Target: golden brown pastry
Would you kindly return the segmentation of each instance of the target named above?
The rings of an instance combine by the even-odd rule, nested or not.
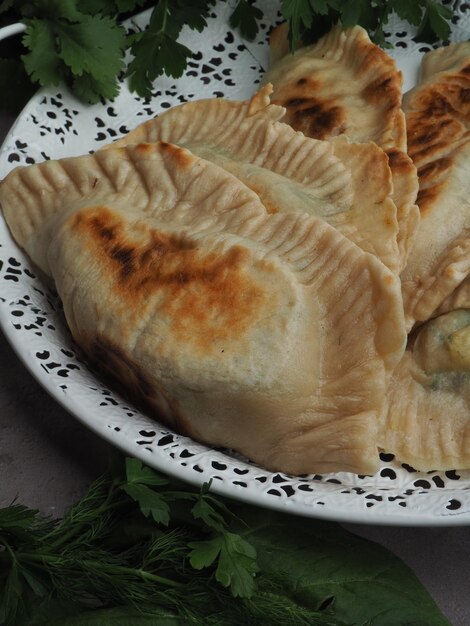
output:
[[[92,155],[15,169],[0,185],[0,203],[16,239],[54,280],[73,336],[86,353],[127,386],[160,419],[181,432],[211,445],[231,447],[269,469],[295,473],[345,470],[362,473],[373,472],[378,468],[377,431],[389,375],[403,353],[405,334],[399,280],[385,266],[320,219],[304,214],[267,214],[255,193],[226,171],[166,142],[106,150]]]
[[[404,104],[407,118],[409,152],[418,169],[420,190],[418,198],[421,214],[421,221],[415,244],[402,277],[405,309],[409,327],[415,321],[423,321],[429,318],[465,279],[470,272],[470,178],[468,172],[470,160],[470,43],[464,42],[429,52],[423,58],[421,80],[417,87],[407,94]]]
[[[117,148],[111,151],[99,151],[90,155],[49,161],[26,168],[18,167],[5,178],[0,187],[0,200],[5,218],[16,240],[47,275],[51,273],[48,256],[48,243],[52,236],[50,231],[56,227],[56,220],[62,220],[65,211],[84,205],[110,202],[110,198],[124,208],[129,216],[143,214],[190,225],[191,220],[205,218],[210,221],[220,213],[244,210],[244,215],[264,215],[266,211],[256,194],[227,172],[179,147],[165,142],[154,144],[142,144],[126,148]]]
[[[393,199],[398,209],[399,232],[398,237],[402,269],[409,253],[419,220],[419,213],[415,203],[417,191],[416,169],[407,154],[405,120],[401,105],[402,77],[393,60],[381,49],[370,41],[366,31],[358,26],[348,29],[337,26],[315,44],[288,54],[286,45],[281,43],[287,27],[281,26],[272,36],[273,63],[264,80],[274,85],[273,102],[288,109],[283,121],[310,137],[330,140],[344,134],[353,142],[366,142],[373,141],[387,153],[393,177]]]
[[[265,87],[251,101],[263,102],[264,108],[256,108],[249,102],[240,102],[236,105],[245,115],[234,115],[235,103],[221,99],[187,103],[174,108],[141,125],[108,147],[130,145],[138,141],[153,142],[162,140],[177,144],[229,171],[257,193],[269,213],[304,211],[318,216],[334,226],[363,249],[376,255],[393,271],[398,272],[402,260],[397,240],[398,227],[396,207],[392,199],[392,178],[386,154],[373,143],[353,144],[346,139],[333,143],[307,138],[287,125],[274,120],[273,111],[277,113],[280,108],[269,104],[270,85]],[[226,127],[220,123],[223,118],[228,119]]]
[[[395,454],[398,460],[407,463],[420,470],[438,470],[461,469],[470,467],[470,310],[461,309],[438,317],[426,323],[417,331],[410,348],[406,350],[404,357],[394,373],[388,393],[388,409],[382,425],[380,443],[384,449]]]

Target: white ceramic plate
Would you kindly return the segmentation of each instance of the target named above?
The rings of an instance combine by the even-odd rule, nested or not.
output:
[[[89,367],[67,330],[57,295],[43,283],[28,259],[14,243],[4,222],[0,216],[0,325],[18,355],[44,388],[72,414],[103,438],[150,465],[188,482],[199,484],[212,478],[214,491],[238,499],[298,514],[354,522],[411,525],[450,525],[470,523],[470,471],[421,473],[395,462],[392,455],[382,455],[382,468],[375,476],[358,476],[346,473],[297,477],[267,471],[228,451],[212,449],[172,432],[141,413],[114,389],[110,389]],[[257,41],[247,44],[227,27],[230,4],[220,3],[203,36],[188,30],[183,33],[185,45],[197,51],[184,77],[178,80],[163,78],[156,82],[151,103],[147,104],[128,91],[124,83],[116,102],[93,106],[83,106],[64,88],[42,89],[27,105],[7,137],[0,154],[0,178],[17,165],[84,153],[112,140],[165,108],[196,98],[220,96],[237,99],[249,97],[255,90],[267,60],[266,31],[278,19],[275,2],[263,2],[266,18]],[[407,88],[414,83],[420,56],[427,47],[411,43],[410,34],[398,21],[390,24],[390,38],[397,46],[393,53],[404,72]],[[465,3],[460,3],[453,38],[468,38]],[[145,24],[148,14],[143,14],[134,23],[139,28]]]

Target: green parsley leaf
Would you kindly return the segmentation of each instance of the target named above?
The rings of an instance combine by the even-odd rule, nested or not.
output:
[[[433,43],[439,40],[447,40],[450,34],[450,25],[447,20],[451,20],[452,13],[449,9],[437,3],[433,0],[419,0],[425,3],[426,9],[422,18],[415,40],[429,43]]]
[[[161,0],[152,12],[147,28],[141,36],[135,38],[131,48],[134,58],[128,67],[127,74],[131,91],[136,91],[139,95],[150,99],[152,83],[156,78],[166,71],[166,64],[173,62],[162,53],[162,47],[166,34],[166,29],[168,24],[169,12],[168,0]],[[175,40],[181,31],[182,25],[174,23],[172,27],[172,34]],[[188,56],[192,55],[188,49]]]
[[[408,0],[391,0],[390,5],[391,10],[395,12],[399,17],[413,25],[418,26],[421,22],[423,11],[422,1],[418,0],[411,2]]]
[[[124,66],[123,58],[126,38],[124,29],[116,24],[114,20],[103,16],[84,16],[80,22],[74,23],[57,23],[56,28],[60,49],[59,56],[71,70],[74,75],[80,76],[85,72],[97,79],[108,78],[115,78],[117,74]]]
[[[252,597],[255,587],[254,576],[259,570],[256,560],[256,551],[251,544],[250,544],[237,534],[226,532],[223,535],[223,544],[221,548],[216,575],[216,580],[226,587],[230,587],[234,597]]]
[[[448,40],[451,30],[451,28],[448,20],[452,18],[453,13],[449,8],[441,5],[434,2],[428,1],[428,15],[430,24],[433,30],[439,38],[444,41]]]
[[[177,41],[183,27],[187,26],[194,30],[202,31],[207,24],[206,19],[215,0],[195,0],[189,4],[188,0],[160,0],[152,12],[148,26],[142,35],[131,39],[131,48],[134,58],[128,67],[127,74],[131,91],[135,91],[140,95],[146,98],[151,97],[153,81],[162,74],[176,78],[181,77],[186,69],[188,60],[193,54],[189,48]]]
[[[256,550],[238,534],[227,532],[223,532],[206,541],[193,542],[188,545],[192,548],[189,557],[191,566],[195,569],[201,569],[211,566],[217,559],[216,580],[225,587],[229,587],[234,597],[250,598],[253,594],[255,585],[254,578],[255,573],[259,571],[256,561]]]
[[[24,2],[20,3],[22,14],[27,18],[35,18],[46,19],[55,24],[59,20],[79,21],[83,16],[77,7],[77,0],[36,0],[33,2]]]
[[[145,485],[139,484],[128,484],[121,487],[125,493],[139,504],[139,507],[143,515],[147,517],[152,517],[156,522],[165,526],[168,526],[170,518],[170,509],[167,503],[162,496]]]
[[[193,542],[188,545],[192,548],[192,550],[189,556],[191,566],[195,569],[199,570],[211,566],[217,559],[221,551],[222,543],[222,539],[221,535],[218,535],[212,539],[205,541]]]
[[[56,51],[56,39],[53,27],[48,21],[44,20],[33,19],[28,23],[26,32],[23,38],[23,44],[31,51],[21,57],[27,72],[33,80],[44,86],[47,85],[58,85],[64,77],[64,66]]]
[[[81,12],[92,15],[102,14],[103,15],[115,16],[120,13],[128,13],[136,11],[146,3],[146,0],[78,0],[78,7]]]
[[[159,52],[162,64],[165,74],[174,78],[178,78],[182,76],[186,68],[188,58],[192,58],[192,52],[190,49],[169,37],[170,36],[165,36],[162,40]]]
[[[319,15],[327,15],[330,8],[335,8],[336,3],[330,1],[332,0],[310,0],[310,5],[315,13]]]
[[[368,7],[369,3],[368,0],[350,0],[344,3],[343,7],[341,9],[341,18],[342,24],[346,27],[350,27],[360,23],[363,13],[367,11],[371,7]]]
[[[149,467],[144,465],[140,460],[133,458],[127,458],[125,466],[126,468],[126,476],[128,484],[141,484],[151,486],[162,486],[168,484],[168,480],[160,475]]]
[[[188,0],[170,0],[168,8],[169,14],[169,21],[166,26],[166,32],[172,38],[176,39],[182,27],[187,26],[191,29],[200,32],[208,25],[206,19],[210,12],[210,7],[216,3],[216,0],[193,0],[189,3]]]
[[[78,0],[78,5],[79,9],[82,13],[87,14],[94,16],[99,14],[107,16],[112,16],[117,12],[116,7],[116,2],[113,0]]]
[[[300,40],[301,35],[303,28],[307,29],[311,26],[313,18],[313,13],[309,3],[304,0],[282,0],[281,8],[281,12],[284,18],[289,21],[289,41],[291,49],[294,49],[296,43]]]
[[[186,67],[187,59],[192,56],[192,52],[188,48],[164,34],[158,33],[150,33],[146,31],[142,37],[132,46],[135,57],[128,67],[127,73],[131,90],[146,98],[150,98],[152,94],[151,88],[154,80],[164,73],[175,78],[182,76]]]
[[[201,520],[208,527],[218,531],[223,531],[227,525],[224,516],[215,509],[221,508],[223,512],[230,516],[230,512],[221,501],[217,500],[208,494],[209,485],[205,484],[198,495],[197,500],[191,510],[191,513],[196,520]]]
[[[113,100],[119,94],[119,87],[114,77],[105,77],[97,79],[88,73],[83,73],[82,75],[73,77],[72,82],[72,89],[74,92],[81,100],[90,104],[95,104],[99,102],[104,98],[105,99]]]
[[[239,28],[241,35],[249,40],[253,40],[258,32],[259,30],[258,21],[262,18],[263,14],[262,11],[253,5],[248,3],[247,0],[239,0],[237,5],[229,18],[229,25],[233,28]]]

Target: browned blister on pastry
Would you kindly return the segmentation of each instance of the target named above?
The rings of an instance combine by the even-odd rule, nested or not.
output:
[[[273,65],[264,79],[274,85],[273,102],[286,108],[287,112],[283,119],[296,129],[311,137],[330,140],[343,134],[355,142],[374,142],[387,153],[393,177],[394,188],[392,197],[397,207],[399,228],[398,243],[403,267],[410,250],[419,220],[419,214],[415,203],[417,191],[416,169],[406,152],[406,132],[404,114],[401,107],[402,97],[401,93],[402,77],[393,60],[381,49],[370,41],[366,31],[360,27],[345,29],[338,26],[334,28],[314,45],[296,50],[294,54],[287,54],[287,48],[280,43],[287,27],[280,25],[272,37],[273,55]]]
[[[92,359],[127,386],[151,413],[179,431],[210,445],[231,447],[269,469],[295,473],[345,470],[374,473],[378,466],[377,433],[389,376],[404,350],[405,333],[399,281],[392,272],[321,219],[304,213],[268,214],[256,194],[228,172],[174,145],[158,143],[111,149],[91,155],[15,169],[0,185],[0,200],[6,218],[19,242],[55,282],[72,335]]]
[[[421,221],[414,248],[402,277],[405,308],[409,326],[415,321],[423,321],[429,318],[454,291],[470,272],[470,178],[468,174],[470,159],[470,43],[464,42],[435,50],[425,55],[423,60],[421,82],[405,97],[405,108],[407,119],[409,153],[418,169],[419,181],[419,191],[418,202],[421,214]]]

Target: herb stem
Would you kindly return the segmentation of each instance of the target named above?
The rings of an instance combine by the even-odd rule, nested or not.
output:
[[[164,0],[163,5],[164,3],[164,7],[163,12],[164,10],[162,25],[160,32],[163,33],[166,31],[168,14],[168,1],[166,0]]]
[[[143,580],[174,588],[180,588],[185,584],[158,575],[139,568],[139,569],[113,564],[108,564],[89,559],[80,559],[78,568],[91,571],[101,570],[103,573],[117,575],[128,575],[140,578]],[[22,561],[37,562],[54,566],[62,559],[53,555],[22,553],[17,555]]]
[[[136,569],[125,567],[118,566],[121,573],[127,573],[133,575],[137,575],[144,580],[172,587],[173,588],[181,588],[184,584],[146,571],[141,569]]]

